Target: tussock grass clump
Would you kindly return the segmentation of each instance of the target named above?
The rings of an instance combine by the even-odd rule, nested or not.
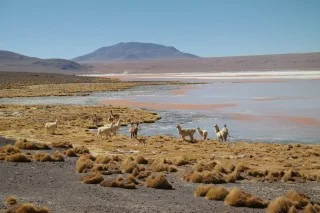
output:
[[[119,163],[114,161],[110,161],[109,163],[105,164],[94,164],[92,170],[95,172],[99,171],[101,174],[106,175],[117,174],[122,173],[120,169],[120,167]]]
[[[209,161],[211,162],[197,162],[194,167],[195,171],[199,172],[208,171],[213,171],[215,167],[218,164],[214,161]]]
[[[49,145],[41,143],[32,142],[25,139],[21,140],[16,141],[15,146],[20,149],[33,150],[49,150],[52,148]]]
[[[110,156],[106,155],[98,155],[95,160],[95,163],[101,164],[105,164],[109,163],[112,159],[111,160]]]
[[[145,159],[142,155],[138,155],[135,160],[137,164],[148,164],[148,160]]]
[[[64,162],[64,156],[61,154],[63,153],[61,153],[57,150],[56,150],[53,155],[54,156],[52,156],[55,161]]]
[[[73,148],[73,145],[69,142],[53,142],[49,145],[51,145],[51,147],[58,148],[64,148],[66,149]]]
[[[229,183],[235,183],[236,181],[237,180],[242,179],[240,173],[241,172],[239,172],[236,170],[231,173],[225,176],[225,181]]]
[[[264,177],[265,176],[265,172],[264,171],[260,171],[255,169],[249,169],[251,170],[247,170],[247,175],[254,177]]]
[[[31,203],[24,203],[20,205],[19,205],[14,212],[17,213],[47,213],[49,212],[47,208],[37,206]],[[11,212],[10,210],[9,212]]]
[[[161,175],[152,175],[147,178],[145,182],[146,186],[149,187],[159,189],[173,189],[173,187],[168,181],[164,175],[163,174]]]
[[[11,205],[15,205],[17,202],[17,198],[14,196],[9,196],[4,199],[4,204],[7,206]]]
[[[140,171],[138,175],[135,177],[140,180],[144,180],[149,177],[152,173],[152,171],[148,170],[143,170],[145,171]]]
[[[171,165],[170,167],[169,165],[168,171],[171,172],[177,172],[178,170],[179,169],[175,166]]]
[[[226,197],[228,195],[229,191],[222,187],[212,187],[206,194],[206,196],[205,196],[207,200],[214,200],[223,201]]]
[[[242,163],[238,164],[235,168],[234,171],[243,172],[247,170],[248,169],[249,169],[247,166]]]
[[[70,148],[72,149],[65,150],[64,153],[66,156],[71,157],[77,157],[77,155],[74,149],[75,148]]]
[[[88,184],[100,184],[104,179],[102,175],[98,172],[92,174],[90,174],[82,177],[81,180],[83,183]]]
[[[18,153],[10,155],[9,155],[5,157],[6,162],[7,161],[16,162],[31,162],[31,160],[26,154],[22,153]]]
[[[293,205],[291,201],[285,197],[281,196],[276,198],[270,202],[266,211],[266,213],[276,213],[289,212],[289,210]]]
[[[177,166],[181,166],[189,164],[189,161],[185,158],[180,156],[180,157],[175,158],[173,159],[173,163]]]
[[[45,162],[48,161],[54,161],[54,160],[48,153],[36,152],[33,157],[34,160],[37,161]]]
[[[202,184],[200,185],[195,188],[194,195],[196,197],[205,197],[208,191],[212,188],[214,187],[211,185],[206,185]]]
[[[13,154],[20,153],[20,150],[17,148],[11,145],[5,145],[7,146],[0,147],[0,153],[9,154]]]
[[[295,177],[301,177],[300,173],[296,171],[294,171],[291,169],[290,169],[286,171],[285,172],[281,180],[283,182],[291,181],[295,181]]]
[[[122,162],[121,167],[120,167],[123,172],[128,173],[132,173],[133,169],[138,167],[137,163],[136,163],[132,157],[128,157],[125,161]]]
[[[172,166],[172,162],[168,160],[161,158],[157,158],[159,159],[155,159],[152,164],[151,167],[154,172],[156,172],[169,171],[170,169],[171,164]]]
[[[184,178],[185,181],[190,182],[196,183],[215,184],[225,183],[225,181],[222,175],[219,173],[215,171],[209,172],[210,171],[205,171],[203,172],[189,172],[185,173]]]
[[[93,161],[91,157],[93,156],[90,155],[85,155],[81,156],[77,161],[76,164],[76,168],[77,172],[82,173],[86,173],[90,171],[93,166]]]
[[[106,179],[100,183],[101,186],[106,187],[113,187],[129,189],[135,189],[136,187],[135,183],[132,178],[127,178],[125,179],[121,177],[117,177],[117,178]]]
[[[292,201],[294,206],[297,208],[301,209],[307,205],[308,205],[309,201],[309,199],[306,195],[298,193],[294,190],[290,190],[286,195],[286,199],[287,198]]]
[[[216,167],[215,165],[214,170],[220,173],[222,173],[226,174],[231,173],[229,171],[220,164],[216,164]]]
[[[225,203],[231,206],[240,207],[259,208],[263,208],[267,207],[268,204],[261,199],[254,196],[241,190],[236,187],[232,189],[226,197],[225,199]]]
[[[298,210],[293,206],[291,206],[288,212],[289,213],[298,213]]]
[[[74,150],[77,154],[82,154],[80,155],[85,154],[90,154],[90,152],[88,148],[84,146],[78,146],[80,147],[75,147]]]
[[[309,203],[304,209],[303,213],[318,213],[318,212],[314,207],[313,205]]]

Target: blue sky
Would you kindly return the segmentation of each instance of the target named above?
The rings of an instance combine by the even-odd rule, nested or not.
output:
[[[18,0],[0,0],[0,49],[8,50],[27,55],[44,58],[71,58],[91,52],[98,48],[128,41],[151,42],[175,47],[182,51],[205,57],[222,56],[306,52],[320,52],[320,0],[224,0],[217,1],[159,0],[133,0],[103,1],[93,0],[89,1],[71,0],[30,0],[26,1]]]

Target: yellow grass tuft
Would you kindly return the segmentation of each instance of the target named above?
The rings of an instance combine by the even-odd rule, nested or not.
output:
[[[69,142],[53,142],[49,145],[51,145],[51,147],[58,148],[64,148],[66,149],[73,148],[73,145]]]
[[[47,213],[49,212],[47,208],[41,207],[39,207],[31,203],[26,203],[19,205],[16,210],[16,211],[13,212],[20,213]]]
[[[75,147],[74,150],[77,154],[90,154],[90,152],[88,148],[84,146],[78,146],[80,147]]]
[[[206,196],[207,192],[214,186],[210,185],[206,185],[200,184],[202,185],[198,185],[195,190],[194,192],[194,196],[197,197],[202,197]]]
[[[287,198],[292,201],[295,207],[301,209],[307,205],[308,205],[309,201],[308,202],[309,198],[306,195],[298,193],[294,190],[290,190],[286,195],[286,199]]]
[[[13,154],[20,153],[20,150],[17,148],[11,145],[5,145],[7,146],[0,147],[0,153],[9,154]]]
[[[15,205],[17,202],[17,198],[14,196],[9,196],[4,199],[4,203],[6,206],[11,205]]]
[[[225,203],[231,206],[240,207],[259,208],[265,208],[267,205],[268,204],[261,199],[256,197],[248,193],[242,191],[235,187],[235,188],[232,189],[226,197],[225,199]]]
[[[52,156],[55,161],[65,162],[64,161],[64,156],[57,150],[56,150],[53,155],[54,156]]]
[[[88,184],[100,184],[104,179],[102,175],[98,172],[92,174],[90,174],[82,177],[81,179],[83,183]]]
[[[137,163],[136,163],[132,157],[128,157],[125,161],[122,162],[121,167],[120,167],[123,172],[128,173],[132,173],[133,169],[138,167]]]
[[[195,171],[199,172],[206,171],[213,171],[214,169],[217,164],[215,161],[212,161],[208,162],[197,162],[194,167]]]
[[[177,166],[181,166],[189,164],[189,161],[185,158],[180,156],[180,157],[175,158],[173,159],[173,163]]]
[[[164,175],[152,175],[147,178],[145,183],[147,187],[149,187],[159,189],[173,189],[172,185],[170,184]]]
[[[91,155],[85,155],[81,156],[77,161],[76,164],[76,168],[77,172],[81,173],[85,173],[90,171],[93,166],[93,161],[91,157]]]
[[[33,157],[34,160],[37,161],[45,162],[48,161],[54,161],[54,160],[48,153],[36,152]]]
[[[285,197],[281,196],[283,197],[278,197],[270,202],[266,211],[266,213],[275,213],[288,212],[289,210],[293,205],[291,201]]]
[[[95,163],[101,164],[105,164],[110,162],[112,159],[111,160],[110,156],[106,155],[98,155],[95,160]]]
[[[298,210],[293,206],[291,206],[288,212],[289,213],[298,213]]]
[[[310,204],[306,205],[306,207],[304,209],[303,213],[318,213],[318,212],[314,207],[313,205],[309,203]]]
[[[223,201],[226,197],[228,195],[229,191],[222,187],[212,187],[206,194],[206,199],[211,200],[218,200]]]
[[[5,157],[6,162],[7,161],[16,162],[31,162],[31,160],[26,154],[22,153],[18,153],[10,155],[9,155]]]
[[[294,177],[301,177],[300,173],[296,171],[294,171],[291,169],[290,169],[286,171],[285,172],[281,180],[283,182],[291,181],[295,181]]]
[[[15,146],[20,149],[35,150],[49,150],[51,149],[49,145],[41,143],[32,142],[25,139],[21,140],[19,140],[15,142]]]
[[[77,157],[77,155],[74,149],[75,148],[70,148],[72,149],[65,150],[64,153],[66,156],[71,157]]]
[[[209,183],[216,184],[225,183],[225,181],[222,175],[219,173],[215,171],[209,172],[211,171],[205,171],[203,172],[189,172],[185,173],[184,178],[185,181],[196,183],[200,183],[211,184]]]
[[[138,155],[135,160],[137,164],[148,164],[148,160],[145,159],[142,155]]]
[[[175,166],[171,165],[170,167],[169,165],[168,171],[171,172],[177,172],[178,170],[179,169]]]
[[[121,177],[116,178],[106,179],[100,183],[101,186],[106,187],[115,187],[129,189],[134,189],[136,188],[135,183],[132,178],[129,178],[125,179]]]

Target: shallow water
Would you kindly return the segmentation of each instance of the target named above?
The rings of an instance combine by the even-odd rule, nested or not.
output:
[[[177,136],[176,124],[179,123],[184,127],[196,128],[198,126],[209,131],[209,138],[215,137],[213,126],[216,122],[221,127],[227,124],[232,140],[256,140],[272,142],[320,143],[320,134],[319,130],[320,124],[320,87],[319,80],[289,80],[291,81],[238,83],[226,82],[217,82],[209,84],[178,86],[145,86],[119,92],[106,92],[94,93],[90,96],[79,96],[20,98],[8,98],[0,99],[0,103],[31,104],[71,104],[82,105],[117,104],[121,105],[122,101],[129,101],[130,106],[150,109],[156,111],[161,115],[162,119],[153,124],[141,124],[141,135],[164,134]],[[128,128],[121,128],[121,132],[128,135]]]

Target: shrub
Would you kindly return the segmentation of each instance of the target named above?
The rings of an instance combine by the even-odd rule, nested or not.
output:
[[[31,203],[26,203],[19,205],[16,210],[16,211],[13,212],[20,213],[47,213],[49,212],[47,208],[41,207],[39,207]]]
[[[28,141],[25,139],[21,140],[16,141],[15,146],[20,149],[35,150],[49,150],[51,149],[49,145],[41,143],[32,142]]]
[[[49,145],[51,145],[51,147],[60,148],[64,148],[66,149],[73,148],[73,145],[69,142],[53,142]]]
[[[101,164],[105,164],[110,162],[111,160],[111,158],[107,155],[98,155],[95,160],[95,163]]]
[[[172,185],[170,184],[164,175],[158,175],[156,176],[152,175],[147,178],[145,183],[147,187],[149,187],[159,189],[173,189]]]
[[[132,157],[128,157],[125,161],[122,162],[121,167],[120,167],[123,172],[128,173],[132,173],[133,169],[138,167],[137,164]]]
[[[54,161],[54,159],[47,153],[36,152],[33,157],[34,160],[37,161],[45,162],[48,161]]]
[[[309,199],[306,195],[297,193],[295,190],[291,190],[286,194],[286,198],[287,198],[293,202],[294,206],[301,209],[306,206],[309,202],[308,199]]]
[[[17,198],[14,196],[9,196],[5,198],[5,202],[4,202],[6,206],[11,205],[13,205],[17,203]]]
[[[18,153],[10,155],[9,155],[5,157],[6,162],[7,161],[16,162],[31,162],[31,160],[26,154],[22,153]]]
[[[123,177],[120,177],[116,178],[106,179],[100,183],[101,186],[106,187],[115,187],[129,189],[135,189],[136,187],[134,182],[132,182],[132,178],[126,179],[121,178]]]
[[[317,213],[318,211],[314,208],[312,204],[308,203],[310,204],[306,205],[306,207],[304,209],[303,213]]]
[[[88,148],[84,146],[79,146],[81,147],[75,147],[74,149],[75,153],[80,154],[90,154],[90,152]]]
[[[225,199],[225,203],[231,206],[240,207],[259,208],[265,208],[267,205],[268,204],[259,198],[252,196],[252,195],[239,190],[239,189],[235,187],[229,193]]]
[[[98,172],[91,174],[84,176],[83,176],[81,180],[84,182],[82,183],[89,184],[100,184],[104,179],[102,175]]]
[[[288,212],[289,210],[293,205],[291,201],[285,197],[281,196],[283,197],[278,197],[270,202],[266,211],[268,213],[277,213]]]
[[[207,192],[206,197],[206,199],[211,200],[218,200],[223,201],[226,197],[228,195],[229,191],[222,187],[213,187]]]
[[[64,161],[64,156],[57,150],[56,150],[53,155],[54,156],[52,156],[55,161],[65,162]]]
[[[197,186],[194,192],[194,196],[197,197],[202,197],[206,196],[207,192],[212,188],[214,187],[211,185],[206,185],[200,184],[202,185]]]
[[[69,157],[77,157],[77,155],[74,149],[75,148],[70,148],[72,149],[69,149],[65,151],[64,150],[64,154],[68,156]]]
[[[81,156],[77,161],[76,164],[76,168],[77,172],[81,173],[85,173],[89,171],[90,171],[93,166],[93,162],[91,157],[90,159],[90,155],[85,155]]]
[[[148,164],[148,160],[145,159],[142,155],[138,155],[135,160],[137,164]]]

